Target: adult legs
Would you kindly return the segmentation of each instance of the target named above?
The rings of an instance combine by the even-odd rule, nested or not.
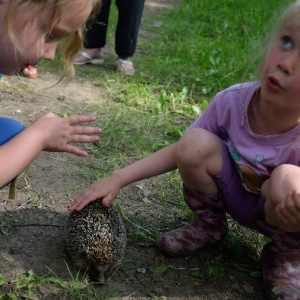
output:
[[[106,37],[107,33],[109,16],[111,4],[111,0],[104,0],[102,4],[100,12],[96,15],[94,19],[87,26],[87,30],[85,34],[84,48],[88,49],[100,49],[104,47],[106,43]],[[128,1],[123,1],[126,2]]]
[[[115,50],[118,57],[116,64],[117,71],[124,74],[133,75],[135,71],[133,64],[129,59],[134,55],[136,47],[138,33],[143,11],[144,5],[144,0],[130,0],[126,1],[122,0],[116,0],[116,4],[118,9],[118,14],[119,14],[115,37]]]
[[[135,70],[131,61],[130,62],[130,57],[134,55],[136,47],[139,28],[141,21],[144,5],[144,0],[116,0],[116,4],[118,11],[118,18],[115,35],[115,50],[118,57],[116,63],[116,67],[118,72],[131,75],[135,73]],[[102,5],[101,11],[100,12],[88,27],[85,36],[85,51],[81,52],[73,61],[74,64],[80,65],[88,63],[95,64],[101,64],[104,62],[102,50],[106,43],[106,36],[107,32],[111,0],[105,0]]]
[[[122,59],[126,59],[133,56],[135,52],[137,41],[138,33],[144,7],[144,0],[126,0],[128,1],[120,0],[116,0],[116,4],[118,9],[118,14],[119,14],[115,37],[115,48],[117,56]]]
[[[115,50],[119,58],[124,59],[133,56],[136,48],[137,38],[142,16],[144,5],[144,0],[116,0],[116,5],[118,9],[118,19],[115,36]],[[100,11],[91,24],[88,24],[86,33],[85,34],[85,41],[84,45],[86,49],[97,48],[102,48],[105,46],[111,2],[111,0],[104,0]]]
[[[77,55],[73,61],[74,64],[78,65],[82,65],[87,63],[94,64],[101,64],[104,62],[103,49],[106,43],[106,39],[108,27],[108,23],[111,4],[111,0],[104,0],[102,4],[100,12],[96,15],[94,19],[87,25],[87,29],[85,34],[84,44],[85,50],[81,52]]]

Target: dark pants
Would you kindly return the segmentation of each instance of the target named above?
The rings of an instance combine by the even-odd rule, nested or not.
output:
[[[118,9],[118,19],[115,36],[115,50],[117,55],[122,58],[133,56],[136,48],[137,38],[144,6],[144,0],[116,0],[116,5]],[[111,0],[103,0],[102,7],[100,12],[93,21],[93,23],[88,25],[85,37],[85,48],[101,48],[105,46],[106,42],[106,38],[110,8],[111,4]]]

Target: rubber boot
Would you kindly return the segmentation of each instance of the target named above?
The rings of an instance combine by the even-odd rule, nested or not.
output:
[[[177,257],[182,256],[186,256],[195,252],[200,249],[214,244],[222,239],[228,232],[226,217],[223,203],[220,196],[216,197],[205,196],[197,192],[184,187],[183,191],[185,202],[194,213],[195,215],[194,221],[191,224],[163,234],[159,237],[156,243],[158,248],[169,255]]]
[[[261,256],[263,277],[265,288],[265,292],[267,299],[286,300],[300,300],[300,232],[286,232],[274,226],[269,225],[263,220],[258,220],[256,230],[262,234],[270,238],[272,242],[266,244],[263,249]]]
[[[278,248],[278,243],[272,242],[264,247],[262,254],[262,260],[263,276],[265,288],[266,295],[268,299],[293,300],[300,300],[300,250],[290,250],[282,249],[283,247]]]

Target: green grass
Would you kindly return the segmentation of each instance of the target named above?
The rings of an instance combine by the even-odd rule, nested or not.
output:
[[[243,0],[239,1],[233,0],[214,1],[208,0],[184,0],[181,5],[161,15],[144,16],[142,25],[155,35],[152,39],[138,39],[138,50],[133,59],[137,72],[134,77],[122,76],[112,71],[115,57],[108,57],[105,66],[96,68],[83,66],[76,69],[77,74],[93,81],[96,86],[106,89],[107,100],[91,104],[89,108],[98,116],[99,124],[103,129],[102,140],[97,146],[90,146],[89,151],[100,160],[98,165],[87,165],[81,173],[92,182],[107,175],[116,169],[143,157],[179,139],[186,128],[206,107],[210,99],[219,91],[233,84],[248,80],[255,80],[259,59],[257,55],[262,47],[265,34],[269,32],[270,26],[269,20],[273,20],[281,8],[292,1],[276,0]],[[22,278],[17,278],[11,285],[11,290],[7,290],[13,300],[21,289],[23,294],[33,295],[37,284],[42,283],[53,284],[60,287],[63,294],[68,295],[69,299],[79,299],[78,295],[83,295],[81,288],[85,283],[75,278],[73,285],[58,279],[39,277],[32,272]],[[180,192],[181,186],[178,174],[175,170],[165,182],[154,178],[156,196],[163,201],[169,199],[181,199]],[[237,234],[229,235],[228,246],[237,257],[241,252],[239,243],[243,238],[245,232],[235,228]],[[113,41],[116,15],[116,9],[113,4],[111,13],[108,41]],[[52,62],[41,63],[39,70],[56,71],[59,66],[59,60]],[[261,237],[252,236],[250,240],[241,241],[258,250],[262,246]],[[189,214],[182,202],[178,201],[178,207],[182,214]],[[218,276],[223,271],[212,269],[210,276]],[[6,283],[6,279],[0,276],[0,286]],[[162,24],[158,28],[155,24]],[[27,283],[27,287],[21,283]]]
[[[200,102],[203,96],[210,98],[219,91],[233,84],[246,80],[253,80],[257,78],[256,73],[258,61],[257,56],[264,45],[263,39],[270,29],[274,18],[277,14],[290,0],[278,0],[262,1],[258,0],[246,1],[225,0],[213,2],[209,0],[200,1],[190,0],[185,0],[182,5],[166,12],[161,16],[145,16],[142,21],[144,27],[155,34],[155,38],[147,39],[139,39],[137,52],[133,58],[138,73],[132,78],[119,77],[111,72],[114,64],[114,57],[108,57],[106,61],[106,67],[94,68],[76,67],[77,74],[100,80],[99,85],[108,88],[112,93],[113,98],[130,100],[132,95],[123,96],[123,92],[129,88],[141,91],[143,106],[149,101],[157,99],[157,92],[163,88],[172,92],[179,92],[185,87],[188,91],[189,98],[187,102]],[[116,8],[112,5],[112,14],[110,18],[107,42],[112,42],[114,38]],[[46,67],[51,69],[51,65],[57,66],[52,63],[47,63]],[[154,22],[161,22],[159,27],[154,26]]]
[[[174,88],[181,88],[185,85],[195,96],[196,100],[203,95],[211,96],[228,86],[241,81],[242,79],[249,80],[256,78],[256,64],[249,65],[255,57],[261,47],[261,40],[269,29],[269,20],[274,18],[274,12],[287,1],[272,0],[267,2],[258,0],[246,1],[225,0],[221,1],[200,1],[186,0],[182,6],[166,14],[162,19],[162,27],[157,29],[158,38],[154,41],[147,44],[148,53],[146,53],[148,57],[144,60],[140,57],[145,73],[147,68],[151,69],[152,75],[151,79],[158,78],[153,81],[161,83],[162,78],[165,85],[170,85]]]

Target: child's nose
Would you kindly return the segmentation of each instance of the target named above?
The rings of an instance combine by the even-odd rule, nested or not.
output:
[[[46,47],[48,48],[44,49],[43,59],[44,59],[49,61],[54,60],[56,53],[57,44],[53,45],[50,45]]]
[[[296,53],[290,53],[282,58],[279,62],[279,67],[284,73],[288,74],[292,74],[297,66],[299,65],[299,57],[298,53],[294,52]]]

